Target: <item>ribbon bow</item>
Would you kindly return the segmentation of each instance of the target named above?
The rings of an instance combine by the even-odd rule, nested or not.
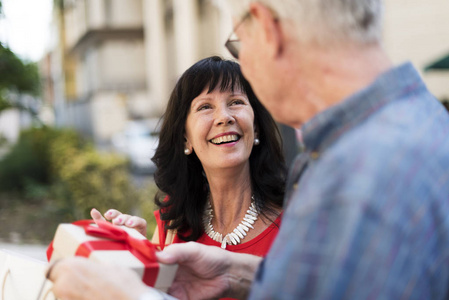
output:
[[[109,239],[115,242],[123,243],[131,252],[137,251],[143,256],[152,262],[157,262],[156,255],[156,248],[149,240],[145,239],[139,239],[135,238],[130,235],[124,230],[118,226],[112,224],[108,222],[100,220],[95,222],[91,220],[80,220],[82,221],[77,221],[71,224],[82,227],[87,235],[103,238]],[[90,226],[96,223],[98,227],[94,226]]]
[[[154,286],[159,272],[159,265],[156,258],[156,248],[151,242],[146,239],[142,239],[134,238],[121,228],[106,221],[80,220],[71,224],[82,227],[87,235],[103,238],[100,240],[92,240],[81,243],[78,247],[75,253],[75,256],[80,256],[89,257],[92,252],[96,250],[122,250],[131,252],[134,256],[142,262],[145,267],[143,278],[144,283],[150,286]],[[47,257],[49,261],[53,252],[53,241],[47,249]],[[96,222],[97,226],[91,226],[95,224]]]

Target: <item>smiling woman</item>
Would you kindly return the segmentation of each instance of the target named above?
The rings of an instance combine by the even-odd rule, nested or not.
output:
[[[159,144],[153,159],[157,167],[155,181],[160,190],[155,200],[160,209],[155,214],[159,225],[152,240],[163,248],[168,244],[189,241],[196,241],[203,244],[219,246],[230,251],[255,254],[261,256],[265,255],[278,232],[282,211],[285,175],[284,159],[282,155],[280,135],[274,120],[258,100],[242,74],[238,63],[215,56],[201,60],[188,69],[180,78],[171,95],[161,128]],[[135,227],[139,224],[145,226],[145,222],[139,218],[133,217],[111,210],[104,215],[115,223]]]
[[[237,63],[216,57],[210,57],[200,61],[187,70],[180,78],[170,98],[161,131],[160,144],[153,159],[158,167],[155,180],[162,193],[155,199],[160,208],[159,241],[164,247],[166,230],[176,230],[173,241],[192,240],[204,243],[221,245],[237,251],[271,229],[280,215],[284,188],[285,169],[281,152],[280,136],[274,121],[255,96],[249,84],[244,78]],[[243,238],[237,243],[232,240],[239,230],[252,202],[260,215]],[[210,202],[212,216],[204,217]]]

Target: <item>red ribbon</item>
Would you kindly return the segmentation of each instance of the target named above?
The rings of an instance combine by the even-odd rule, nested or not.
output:
[[[103,238],[108,240],[88,241],[80,244],[74,256],[81,256],[88,257],[94,250],[120,250],[129,251],[145,265],[142,281],[150,286],[154,286],[159,272],[159,264],[156,258],[156,249],[154,245],[146,239],[138,239],[131,236],[124,230],[117,226],[111,224],[105,221],[96,221],[97,227],[89,225],[95,224],[95,222],[91,220],[80,220],[71,224],[82,227],[87,235]],[[53,251],[53,241],[47,249],[47,257],[49,261]]]

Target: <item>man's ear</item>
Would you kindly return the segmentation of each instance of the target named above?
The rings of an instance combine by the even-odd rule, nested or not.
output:
[[[262,40],[266,43],[263,45],[271,57],[277,57],[282,51],[283,40],[283,36],[282,29],[279,22],[276,17],[271,10],[262,4],[258,2],[252,2],[250,5],[250,12],[255,21],[258,23],[259,28],[259,32],[262,36]]]

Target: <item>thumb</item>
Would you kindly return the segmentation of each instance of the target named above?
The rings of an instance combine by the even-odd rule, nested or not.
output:
[[[107,221],[105,219],[97,209],[93,208],[90,213],[91,216],[94,221],[99,221],[99,220],[103,221]]]
[[[179,263],[186,263],[196,261],[202,256],[201,253],[207,252],[208,249],[212,250],[217,247],[201,245],[195,242],[189,242],[187,243],[178,243],[169,245],[162,251],[156,253],[158,260],[162,263],[168,264]]]
[[[177,253],[171,253],[170,251],[166,251],[164,248],[164,251],[158,251],[156,252],[156,256],[159,262],[165,264],[172,264],[177,263],[179,259],[178,258],[176,254]]]

